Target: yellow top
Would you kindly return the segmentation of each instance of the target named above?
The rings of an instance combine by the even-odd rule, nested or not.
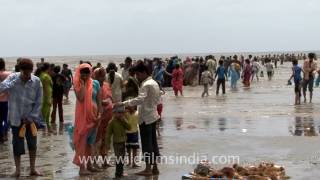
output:
[[[136,112],[132,114],[131,115],[128,111],[125,115],[125,116],[130,127],[130,131],[125,131],[128,133],[133,133],[138,132],[138,120],[139,122],[138,112]]]

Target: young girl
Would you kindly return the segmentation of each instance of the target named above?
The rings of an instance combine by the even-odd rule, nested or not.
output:
[[[138,137],[139,139],[138,130],[138,121],[139,117],[138,116],[138,112],[136,111],[136,107],[132,107],[128,106],[127,108],[126,106],[126,111],[125,118],[127,119],[128,123],[130,126],[130,130],[127,130],[126,133],[127,138],[126,145],[127,151],[129,158],[128,166],[132,166],[134,168],[139,167],[136,163],[135,161],[137,156],[137,151],[139,148],[139,144]]]

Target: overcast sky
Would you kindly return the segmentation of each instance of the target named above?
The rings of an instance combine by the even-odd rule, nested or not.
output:
[[[247,51],[308,50],[320,50],[320,0],[314,0],[0,0],[0,56],[24,56],[47,55],[95,55],[175,53],[222,52]]]

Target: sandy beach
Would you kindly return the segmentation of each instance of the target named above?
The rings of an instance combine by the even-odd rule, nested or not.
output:
[[[257,164],[262,161],[272,162],[284,166],[288,175],[294,179],[313,179],[320,176],[319,168],[320,164],[320,141],[319,137],[320,123],[320,100],[319,87],[314,90],[314,104],[293,105],[293,98],[294,94],[293,87],[285,85],[290,74],[290,63],[285,63],[276,70],[274,79],[269,82],[265,76],[260,82],[254,82],[250,89],[244,89],[241,84],[237,90],[231,91],[227,84],[227,95],[214,96],[215,85],[209,89],[211,94],[208,98],[201,98],[202,87],[185,87],[185,96],[176,98],[171,89],[167,89],[164,101],[163,123],[161,127],[161,137],[159,137],[160,151],[163,156],[191,156],[196,153],[210,157],[217,156],[238,156],[240,164],[246,165]],[[55,126],[56,133],[49,136],[40,131],[38,137],[38,149],[37,166],[45,176],[35,179],[110,179],[114,177],[114,167],[90,177],[79,178],[78,173],[78,168],[72,164],[73,152],[69,145],[69,139],[66,129],[74,120],[75,97],[72,91],[69,105],[64,105],[65,124]],[[181,179],[182,175],[193,170],[195,164],[160,164],[161,174],[156,177],[144,178],[132,175],[140,169],[125,169],[129,175],[128,179],[157,179],[161,180],[172,179]],[[9,141],[0,146],[0,179],[9,179],[9,175],[14,171],[13,157],[10,137]],[[29,162],[28,155],[22,157],[22,178],[29,179],[27,166]],[[216,164],[218,168],[229,164]]]

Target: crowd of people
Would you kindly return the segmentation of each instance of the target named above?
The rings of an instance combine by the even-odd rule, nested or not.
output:
[[[227,57],[221,56],[218,60],[213,56],[187,58],[183,61],[177,56],[166,59],[159,58],[135,60],[128,56],[120,66],[122,71],[118,73],[118,65],[112,62],[105,67],[98,63],[95,67],[89,62],[81,61],[75,71],[74,76],[67,64],[63,64],[62,68],[58,65],[48,63],[42,58],[35,68],[33,61],[27,58],[19,58],[13,72],[6,71],[4,58],[0,60],[0,143],[7,141],[9,129],[11,128],[13,151],[16,170],[13,176],[20,177],[20,156],[25,154],[24,141],[26,139],[28,146],[30,158],[30,175],[42,175],[35,167],[35,163],[37,147],[37,130],[43,128],[47,129],[48,133],[52,132],[52,125],[56,124],[56,115],[58,110],[60,124],[63,124],[63,96],[65,96],[65,104],[69,102],[69,92],[73,85],[76,98],[75,117],[72,139],[75,154],[73,163],[79,167],[79,175],[88,175],[111,166],[108,162],[93,162],[83,163],[80,158],[97,157],[107,157],[109,151],[113,146],[114,153],[117,158],[123,159],[128,154],[128,165],[134,168],[138,166],[135,160],[141,144],[143,158],[146,164],[145,169],[137,174],[144,176],[159,175],[159,170],[157,164],[160,155],[157,138],[160,134],[159,127],[163,106],[161,96],[165,94],[163,87],[172,87],[175,96],[183,95],[183,87],[202,85],[203,89],[201,97],[209,96],[209,87],[216,83],[216,96],[222,87],[222,94],[226,94],[226,82],[230,80],[230,89],[236,89],[241,78],[244,87],[248,89],[255,78],[258,82],[265,73],[271,81],[278,63],[293,62],[292,75],[289,80],[288,85],[294,79],[296,97],[295,103],[300,104],[301,93],[303,94],[305,103],[307,88],[310,93],[310,102],[312,102],[313,83],[319,86],[320,80],[320,71],[317,67],[315,53],[307,54],[289,54],[240,57],[236,55]],[[115,177],[124,177],[124,161],[116,161]],[[302,68],[298,64],[298,60],[304,60]]]

